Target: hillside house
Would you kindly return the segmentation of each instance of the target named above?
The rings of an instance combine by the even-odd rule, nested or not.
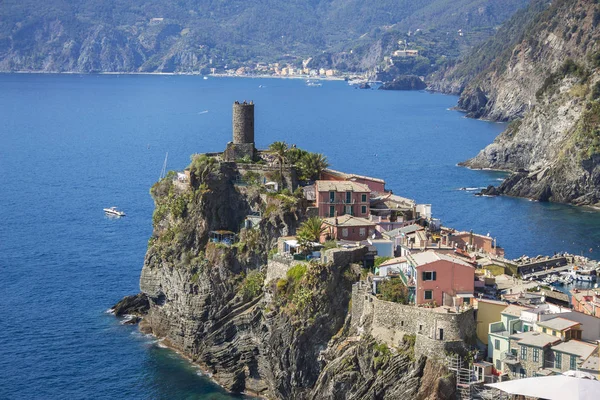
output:
[[[328,239],[352,241],[364,241],[373,234],[375,228],[375,224],[366,219],[352,216],[347,214],[340,217],[325,218],[323,221],[323,225],[325,230],[321,237],[321,242],[322,242]]]
[[[464,303],[469,303],[474,294],[474,288],[475,268],[470,264],[453,256],[431,250],[425,252],[407,255],[407,259],[416,271],[415,301],[417,305],[429,303],[434,303],[438,305],[453,306],[458,306]]]
[[[368,186],[360,183],[344,181],[330,181],[320,180],[315,182],[316,199],[319,215],[322,218],[341,216],[348,215],[363,218],[368,218],[369,214],[369,200],[371,191]],[[376,225],[369,222],[372,226]]]

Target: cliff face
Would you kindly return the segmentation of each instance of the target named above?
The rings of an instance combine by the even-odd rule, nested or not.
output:
[[[600,168],[599,164],[600,122],[598,117],[600,94],[600,6],[593,0],[555,1],[545,11],[541,11],[524,30],[523,35],[515,45],[506,47],[490,66],[467,83],[460,97],[458,107],[466,111],[468,116],[499,121],[513,121],[508,128],[474,158],[462,164],[472,168],[491,168],[517,172],[500,186],[501,193],[544,201],[552,201],[585,205],[594,205],[600,202]]]
[[[440,378],[446,371],[422,357],[416,361],[407,350],[399,352],[377,344],[369,335],[355,341],[357,331],[352,328],[349,310],[353,284],[360,276],[360,267],[352,263],[354,252],[345,252],[327,262],[312,262],[293,267],[284,275],[269,270],[267,253],[279,236],[293,234],[303,216],[304,200],[291,194],[262,194],[257,186],[236,185],[237,171],[234,164],[216,164],[203,169],[194,187],[189,188],[173,182],[169,176],[151,189],[156,205],[153,236],[150,241],[140,280],[141,291],[149,298],[149,310],[139,326],[143,331],[152,333],[208,370],[218,382],[231,391],[255,393],[270,398],[300,399],[381,398],[447,398],[455,392],[451,378]],[[224,229],[239,231],[239,242],[232,245],[209,240],[210,232]],[[252,229],[239,228],[250,210],[261,210],[261,223]],[[269,262],[273,269],[286,261],[281,259],[278,263]],[[266,282],[265,276],[276,277]]]

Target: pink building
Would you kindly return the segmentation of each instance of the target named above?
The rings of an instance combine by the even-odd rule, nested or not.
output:
[[[344,215],[340,217],[327,218],[323,220],[323,225],[326,229],[321,238],[321,243],[327,239],[355,241],[361,241],[365,240],[373,234],[375,228],[375,224],[368,220],[363,218],[354,217],[350,215]]]
[[[461,305],[463,302],[468,303],[474,292],[474,277],[475,268],[467,262],[450,255],[431,250],[425,252],[408,255],[407,258],[412,267],[416,270],[416,280],[415,301],[416,305],[434,302],[439,306],[443,305],[450,306]]]
[[[380,193],[385,193],[385,181],[382,179],[359,175],[346,173],[329,169],[325,169],[321,174],[321,180],[338,181],[343,181],[359,183],[367,186],[371,192]]]
[[[370,190],[368,186],[358,183],[346,181],[328,181],[320,180],[315,182],[316,199],[320,218],[348,215],[366,218],[370,215],[369,204],[370,206]]]

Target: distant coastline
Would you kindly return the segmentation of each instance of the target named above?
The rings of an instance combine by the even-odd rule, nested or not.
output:
[[[185,76],[214,77],[247,78],[266,79],[264,78],[277,79],[298,79],[302,80],[306,79],[310,79],[326,81],[343,81],[350,76],[313,76],[303,75],[287,76],[263,74],[259,75],[241,75],[219,74],[208,74],[204,75],[199,73],[181,72],[98,72],[87,72],[65,71],[48,71],[38,70],[36,71],[24,70],[18,71],[0,71],[0,74],[30,74],[61,75],[146,75],[169,76]]]

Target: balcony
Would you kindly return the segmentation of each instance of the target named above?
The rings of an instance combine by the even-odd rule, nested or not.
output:
[[[509,365],[515,365],[520,364],[520,361],[516,353],[515,353],[510,350],[505,352],[501,353],[500,360],[506,364]]]

